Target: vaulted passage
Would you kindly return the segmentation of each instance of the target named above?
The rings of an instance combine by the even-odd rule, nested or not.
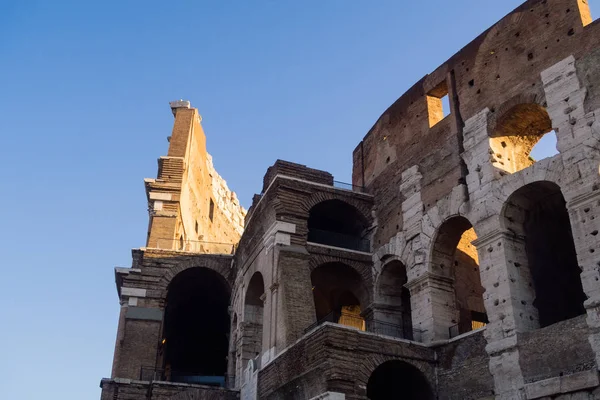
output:
[[[360,275],[350,267],[341,263],[327,263],[316,268],[311,275],[315,305],[316,317],[318,322],[332,322],[354,327],[365,331],[365,322],[361,315],[362,307],[366,301],[367,292]]]
[[[174,277],[168,289],[164,329],[164,375],[167,380],[178,382],[224,385],[224,378],[227,366],[229,323],[228,309],[230,293],[230,289],[224,278],[217,273],[207,268],[192,268],[182,272]]]
[[[483,294],[484,290],[481,283],[477,250],[472,243],[477,237],[471,224],[466,218],[458,216],[449,219],[443,223],[437,233],[432,256],[433,269],[442,276],[449,278],[448,283],[449,287],[447,291],[440,290],[439,297],[441,304],[446,304],[454,318],[450,321],[449,332],[450,337],[482,327],[488,322],[483,300]]]
[[[392,399],[411,400],[434,400],[435,398],[431,387],[423,373],[411,364],[398,360],[392,360],[379,365],[373,372],[370,377],[367,384],[367,397],[372,400],[388,400]]]
[[[368,226],[366,218],[357,210],[352,206],[340,200],[328,200],[315,205],[310,211],[308,222],[308,241],[332,246],[367,252],[370,252],[370,244],[368,239],[366,230]]]
[[[583,291],[570,222],[565,200],[559,187],[552,182],[542,181],[524,186],[511,195],[504,208],[503,219],[506,228],[517,236],[514,266],[523,271],[521,275],[524,280],[522,286],[522,302],[532,301],[539,315],[522,315],[532,321],[531,327],[538,325],[542,327],[583,314],[585,310],[583,306],[586,297]]]
[[[263,331],[264,303],[263,299],[264,289],[264,282],[261,272],[255,272],[250,281],[245,296],[242,347],[243,368],[245,368],[249,360],[259,357],[262,351]]]

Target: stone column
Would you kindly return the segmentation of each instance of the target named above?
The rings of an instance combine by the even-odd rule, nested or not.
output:
[[[267,289],[268,293],[268,304],[265,304],[265,309],[269,316],[268,319],[269,323],[267,326],[268,336],[266,339],[266,346],[264,350],[267,357],[263,356],[263,365],[264,365],[275,357],[277,349],[277,321],[278,317],[277,315],[278,293],[279,285],[276,281]]]
[[[310,273],[309,255],[305,247],[293,246],[276,247],[279,251],[277,258],[277,275],[276,279],[279,284],[277,291],[277,334],[275,339],[277,343],[279,351],[290,345],[303,335],[306,328],[316,322],[316,318]]]
[[[587,313],[587,322],[592,330],[589,339],[591,346],[595,353],[597,362],[600,367],[600,190],[591,191],[575,198],[568,203],[568,207],[577,256],[579,265],[582,271],[581,275],[582,285],[585,293],[588,298],[584,303]]]
[[[562,153],[571,149],[581,143],[586,139],[585,134],[578,126],[580,121],[584,120],[585,112],[584,105],[584,101],[587,91],[585,87],[581,87],[576,71],[574,58],[572,55],[541,72],[541,78],[544,85],[548,113],[552,121],[552,125],[557,133],[557,149]]]
[[[519,362],[519,354],[517,344],[517,333],[534,329],[539,326],[537,309],[533,306],[534,292],[523,240],[499,228],[473,242],[478,251],[480,266],[481,282],[484,289],[484,304],[489,320],[485,332],[487,343],[486,350],[490,357],[489,368],[494,378],[496,399],[525,399],[523,374]]]
[[[453,279],[434,273],[426,261],[426,254],[431,242],[431,238],[423,233],[424,209],[421,197],[421,183],[422,177],[417,166],[413,166],[402,173],[402,180],[400,191],[405,199],[402,204],[403,220],[403,230],[407,238],[405,252],[409,253],[407,265],[407,273],[408,281],[405,286],[409,289],[411,301],[412,324],[415,335],[414,339],[423,342],[448,339],[450,327],[459,322],[456,313]]]
[[[456,312],[455,302],[454,283],[453,279],[437,274],[426,272],[419,277],[408,282],[406,286],[410,291],[412,319],[415,340],[427,343],[439,340],[449,339],[449,328],[458,323]]]

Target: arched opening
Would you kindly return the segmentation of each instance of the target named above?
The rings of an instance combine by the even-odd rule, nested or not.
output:
[[[407,278],[406,269],[403,263],[397,260],[394,260],[385,264],[379,277],[377,288],[377,301],[375,314],[373,320],[368,322],[368,330],[376,333],[413,340],[414,338],[412,324],[410,297],[410,291],[404,286],[407,282]]]
[[[332,322],[365,330],[365,321],[361,314],[362,309],[361,307],[365,302],[367,293],[360,275],[353,269],[345,264],[344,263],[327,263],[316,268],[311,274],[312,287],[315,304],[316,316],[318,323],[327,322]]]
[[[264,293],[265,291],[263,278],[261,272],[255,272],[251,278],[246,291],[244,305],[244,318],[242,352],[243,366],[244,370],[249,360],[259,358],[262,352],[263,332],[264,300]]]
[[[493,163],[495,167],[509,173],[513,173],[531,166],[535,161],[531,154],[534,147],[538,150],[536,144],[544,137],[544,148],[537,152],[538,156],[547,157],[556,153],[556,149],[551,149],[553,136],[555,148],[556,144],[555,134],[545,135],[553,131],[551,120],[545,108],[537,104],[520,104],[511,108],[497,121],[496,126],[490,137],[490,146],[493,152]]]
[[[478,256],[476,248],[472,243],[477,237],[471,224],[465,217],[457,216],[446,220],[439,229],[434,244],[432,258],[432,266],[435,272],[451,279],[452,287],[446,292],[440,291],[439,303],[450,305],[450,315],[455,316],[449,322],[449,336],[452,337],[484,326],[488,321],[483,300],[484,289],[481,284]]]
[[[529,184],[519,189],[509,197],[503,211],[503,219],[504,227],[516,236],[513,247],[515,252],[513,263],[515,267],[522,271],[519,275],[522,290],[519,292],[521,304],[532,303],[538,313],[520,313],[520,318],[527,318],[532,322],[528,324],[533,328],[537,326],[543,327],[586,313],[583,304],[586,298],[583,291],[577,259],[566,202],[558,185],[546,180]]]
[[[164,328],[164,364],[166,379],[176,382],[216,385],[224,386],[228,354],[230,325],[228,310],[230,289],[223,277],[213,270],[198,267],[185,270],[174,277],[168,288]]]
[[[435,398],[433,391],[427,379],[421,371],[412,365],[403,361],[397,360],[393,360],[385,362],[377,367],[370,376],[367,385],[367,397],[372,400],[387,400],[391,399],[414,400],[434,400]]]
[[[316,205],[310,210],[308,222],[308,241],[327,245],[366,252],[370,252],[370,243],[367,237],[367,231],[368,223],[365,217],[354,207],[340,200],[327,200]]]

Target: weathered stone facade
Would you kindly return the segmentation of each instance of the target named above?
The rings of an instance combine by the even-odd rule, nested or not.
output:
[[[353,185],[339,186],[328,173],[278,159],[265,175],[262,190],[246,213],[213,168],[206,150],[197,112],[185,102],[172,103],[176,118],[168,156],[159,160],[159,179],[146,181],[151,214],[147,248],[133,250],[133,267],[115,271],[122,308],[111,379],[102,380],[102,399],[385,399],[600,399],[600,109],[600,23],[592,21],[586,0],[531,0],[524,3],[412,87],[383,114],[353,152]],[[552,131],[556,134],[558,154],[535,162],[529,154],[541,137]],[[202,241],[230,243],[232,252]],[[172,241],[169,247],[157,243],[163,236]],[[447,95],[450,109],[444,111],[441,99]]]

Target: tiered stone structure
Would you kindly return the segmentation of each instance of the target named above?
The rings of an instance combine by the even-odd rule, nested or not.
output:
[[[102,400],[167,399],[483,399],[600,399],[600,51],[600,22],[592,20],[586,0],[530,0],[521,5],[412,87],[383,114],[353,152],[353,184],[340,187],[329,173],[278,159],[265,175],[262,189],[245,215],[211,167],[200,132],[198,113],[185,102],[173,104],[176,120],[168,157],[160,162],[159,179],[146,182],[152,212],[147,247],[133,251],[133,268],[117,269],[117,286],[122,306],[112,378],[102,380]],[[555,133],[558,155],[535,161],[529,154],[542,135]],[[235,252],[185,245],[197,229],[195,238],[236,243]],[[170,248],[159,246],[157,240],[164,236],[175,242]],[[449,110],[444,110],[443,97],[448,96]]]

